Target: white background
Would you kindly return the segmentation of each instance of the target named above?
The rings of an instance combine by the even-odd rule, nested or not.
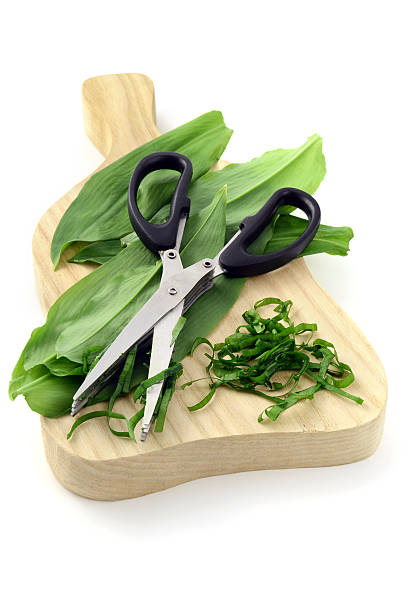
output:
[[[407,311],[405,302],[408,225],[406,186],[407,162],[407,65],[406,22],[403,2],[256,2],[124,2],[92,2],[10,2],[2,13],[1,58],[2,62],[1,127],[2,342],[3,410],[0,447],[2,455],[1,554],[2,561],[0,598],[3,609],[80,610],[144,609],[217,610],[272,609],[280,610],[406,610],[407,484],[407,402],[403,384],[406,366]],[[39,417],[30,411],[22,398],[9,403],[6,387],[11,369],[32,329],[44,322],[34,288],[30,238],[43,211],[100,163],[101,157],[83,133],[80,87],[89,76],[118,72],[143,72],[155,83],[158,126],[162,132],[213,108],[220,109],[235,132],[224,158],[242,162],[275,147],[296,147],[317,130],[323,137],[328,173],[317,194],[326,224],[351,225],[356,233],[348,258],[315,256],[307,261],[317,279],[361,327],[384,362],[390,386],[384,441],[374,456],[358,464],[329,468],[240,474],[197,481],[140,499],[104,504],[82,499],[61,488],[52,475],[43,456]]]

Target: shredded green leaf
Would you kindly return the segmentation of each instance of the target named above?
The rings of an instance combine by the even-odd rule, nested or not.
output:
[[[67,435],[67,439],[71,438],[72,434],[79,425],[91,419],[109,415],[111,418],[115,418],[125,420],[127,420],[125,416],[119,413],[111,412],[108,410],[100,410],[84,414],[75,421],[70,431]]]
[[[315,393],[323,389],[336,393],[359,404],[363,403],[363,399],[344,390],[354,382],[354,375],[349,365],[340,361],[333,343],[320,338],[311,339],[318,326],[314,323],[300,323],[295,325],[290,316],[293,301],[267,297],[257,301],[252,308],[243,313],[244,324],[239,326],[234,333],[225,338],[223,342],[213,345],[207,338],[197,337],[192,346],[191,356],[201,344],[210,347],[210,352],[205,353],[207,358],[206,377],[184,383],[181,388],[185,388],[201,380],[209,379],[209,391],[199,402],[187,408],[191,411],[196,411],[207,405],[215,395],[217,388],[224,385],[234,390],[254,394],[271,402],[258,416],[258,423],[266,418],[275,421],[281,413],[304,399],[313,399]],[[93,418],[106,416],[109,429],[114,435],[129,438],[136,442],[134,429],[143,416],[147,389],[157,383],[163,381],[163,386],[153,416],[156,432],[163,432],[167,410],[176,388],[176,380],[183,373],[182,363],[173,361],[168,368],[154,376],[144,380],[136,387],[133,397],[135,402],[139,401],[143,404],[130,419],[119,413],[113,412],[114,403],[119,396],[128,393],[132,386],[137,350],[136,345],[128,354],[109,399],[108,409],[88,413],[77,419],[67,437],[70,438],[79,425]],[[101,356],[101,348],[95,345],[84,354],[83,363],[84,371],[89,371]],[[126,421],[127,431],[117,431],[110,424],[111,417]],[[173,331],[173,343],[184,326],[185,319],[181,316]],[[259,310],[270,305],[274,306],[275,316],[263,317]],[[298,389],[305,378],[312,379],[313,385]],[[286,374],[286,381],[277,380],[276,376]]]
[[[200,409],[208,404],[213,397],[217,388],[223,385],[235,390],[255,394],[269,400],[273,404],[262,410],[257,421],[262,422],[266,416],[274,422],[282,412],[303,399],[312,399],[317,391],[324,389],[334,392],[359,404],[363,403],[362,399],[343,390],[354,381],[354,375],[349,365],[339,361],[335,347],[332,343],[322,339],[316,339],[311,343],[312,337],[317,328],[316,323],[302,323],[295,325],[289,316],[293,304],[291,300],[283,301],[278,298],[264,298],[256,302],[253,307],[242,314],[245,324],[238,327],[234,333],[215,345],[205,338],[197,338],[192,347],[191,355],[199,345],[205,344],[211,348],[211,354],[205,354],[209,361],[206,370],[208,377],[210,390],[201,401],[189,407],[190,412]],[[274,305],[275,317],[263,318],[258,310],[269,305]],[[298,386],[305,376],[314,381],[312,386],[298,390]],[[287,376],[285,383],[275,379],[277,374],[284,372]],[[184,384],[183,388],[198,381],[191,381]],[[303,339],[308,331],[308,337]]]

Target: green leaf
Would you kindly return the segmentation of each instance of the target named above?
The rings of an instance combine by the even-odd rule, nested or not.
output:
[[[175,361],[180,361],[188,354],[197,335],[207,335],[227,313],[237,298],[245,283],[246,279],[236,279],[228,278],[223,275],[215,279],[213,288],[199,298],[195,304],[185,313],[186,322],[177,340],[174,355]],[[186,245],[182,251],[182,259],[184,267],[200,260],[204,256],[215,257],[224,245],[226,221],[225,215],[227,191],[224,185],[215,195],[211,204],[192,217],[194,221],[186,232]]]
[[[121,254],[82,279],[66,291],[53,305],[49,311],[45,325],[34,331],[24,350],[24,365],[26,369],[45,362],[56,356],[65,356],[73,361],[82,362],[82,355],[89,346],[97,345],[103,347],[107,346],[106,342],[92,341],[83,346],[83,341],[96,335],[98,330],[129,302],[135,298],[155,274],[156,258],[150,251],[139,242],[123,250]],[[69,349],[80,344],[81,348],[74,354]]]
[[[177,339],[186,322],[186,318],[182,315],[178,320],[172,332],[172,337],[170,346],[173,346]]]
[[[190,354],[192,357],[197,347],[203,344],[208,345],[214,354],[214,347],[210,341],[207,338],[203,337],[196,337],[196,338],[191,347]]]
[[[133,397],[134,401],[136,401],[143,395],[144,395],[147,389],[155,384],[172,376],[183,369],[181,363],[176,363],[176,364],[145,380],[138,386],[134,392]]]
[[[194,180],[209,170],[222,154],[232,133],[225,125],[221,112],[211,111],[143,145],[91,176],[63,216],[55,232],[51,247],[51,258],[55,268],[58,264],[61,254],[67,246],[76,241],[89,242],[116,239],[132,230],[127,211],[127,193],[130,177],[137,163],[147,154],[159,151],[176,151],[186,155],[192,160],[194,172]],[[158,176],[149,177],[141,187],[138,199],[142,212],[147,218],[151,218],[156,211],[169,200],[179,174],[166,172]]]
[[[71,428],[71,429],[67,435],[67,439],[70,439],[72,435],[78,426],[87,421],[92,419],[110,415],[109,417],[127,421],[127,418],[123,415],[119,413],[111,412],[108,410],[98,410],[100,411],[95,411],[87,413],[78,418],[74,423]],[[129,437],[128,432],[116,432],[119,433],[126,433],[127,437]]]
[[[48,417],[57,417],[70,412],[73,395],[85,377],[83,367],[64,358],[50,360],[45,366],[41,365],[25,370],[23,366],[23,352],[14,369],[9,387],[9,397],[13,400],[20,394],[24,395],[27,402],[32,410]],[[108,400],[115,391],[115,383],[110,381],[96,396],[89,400],[88,405]],[[147,367],[140,365],[133,370],[129,388],[124,387],[123,394],[138,384],[145,378]],[[81,371],[81,376],[73,375]],[[65,380],[60,380],[61,375]],[[57,375],[51,373],[57,371]]]
[[[332,227],[321,224],[312,242],[306,248],[301,255],[302,256],[325,252],[332,255],[346,256],[349,250],[349,243],[353,236],[353,232],[351,228],[347,227]],[[273,230],[272,236],[266,246],[265,252],[274,252],[290,244],[301,235],[308,225],[307,221],[293,215],[285,215],[280,216]]]
[[[154,292],[159,285],[161,264],[140,241],[135,241],[114,259],[121,259],[121,269],[129,268],[128,282],[114,276],[112,271],[118,267],[113,260],[90,274],[87,278],[99,272],[98,286],[93,281],[85,291],[83,286],[76,299],[76,308],[80,307],[80,315],[72,317],[72,312],[67,314],[70,320],[63,323],[63,331],[58,334],[55,347],[58,354],[77,361],[89,345],[99,345],[105,347],[112,342],[120,331]],[[213,202],[203,210],[189,218],[185,233],[187,241],[181,252],[182,263],[187,266],[200,259],[204,250],[209,257],[216,255],[224,244],[226,191],[223,187],[215,196]],[[138,262],[143,254],[148,255],[155,263],[143,269],[138,267]]]
[[[134,431],[135,427],[139,421],[143,418],[144,414],[144,406],[142,406],[142,408],[131,417],[128,422],[128,430],[130,438],[135,442],[136,442]]]
[[[210,385],[210,390],[207,395],[203,398],[197,403],[188,407],[188,410],[192,412],[200,409],[207,405],[210,401],[214,395],[216,390],[219,385],[218,385],[214,383]]]
[[[49,375],[49,371],[44,365],[40,365],[27,371],[24,368],[24,353],[23,351],[13,370],[12,377],[9,386],[9,396],[12,401],[20,394],[24,393],[25,390],[29,390],[37,380]]]
[[[50,373],[56,376],[83,375],[84,373],[83,364],[80,365],[76,362],[74,362],[64,357],[59,358],[54,357],[44,363]]]
[[[118,437],[130,437],[130,432],[128,431],[124,432],[113,429],[110,423],[110,419],[113,414],[113,407],[116,400],[122,393],[126,394],[130,391],[131,380],[137,352],[137,344],[128,352],[125,362],[118,379],[116,387],[109,399],[107,414],[107,424],[111,432]]]
[[[167,384],[160,402],[155,427],[155,432],[162,432],[163,430],[168,407],[175,390],[175,385],[176,381],[177,373],[168,379]]]
[[[105,263],[120,252],[122,248],[122,244],[120,239],[97,241],[86,246],[81,249],[70,259],[68,261],[72,263],[83,263],[88,261],[100,264]]]
[[[56,339],[55,348],[57,355],[63,355],[73,360],[84,353],[84,348],[89,346],[90,338],[94,337],[130,302],[135,303],[145,287],[156,276],[157,266],[145,266],[114,276],[92,296],[88,300],[83,306],[77,320],[70,316],[70,324],[66,324]],[[106,348],[106,342],[96,342],[92,339],[92,344],[99,344]],[[144,301],[139,303],[139,308],[143,305]],[[79,350],[72,351],[76,347],[80,347]]]
[[[310,193],[314,193],[324,177],[326,171],[321,138],[316,134],[308,139],[303,145],[295,149],[279,149],[267,152],[260,157],[245,163],[239,163],[231,164],[220,170],[207,173],[192,185],[189,194],[192,212],[199,210],[211,199],[213,193],[224,185],[228,185],[227,222],[227,239],[236,231],[243,218],[256,213],[277,189],[284,187],[294,187],[305,190]]]
[[[52,418],[58,417],[69,413],[72,402],[72,398],[83,378],[78,376],[69,376],[57,377],[48,372],[41,372],[42,366],[38,366],[28,372],[24,382],[22,378],[13,381],[11,394],[13,399],[19,394],[23,395],[32,410],[44,416]]]
[[[181,248],[181,256],[184,268],[195,263],[204,257],[214,258],[225,244],[226,216],[227,188],[224,184],[215,194],[208,205],[200,210],[195,214],[191,216],[184,232]]]

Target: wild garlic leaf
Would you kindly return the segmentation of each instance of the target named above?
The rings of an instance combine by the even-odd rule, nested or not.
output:
[[[179,362],[188,354],[195,339],[199,335],[208,334],[226,314],[236,300],[245,283],[246,279],[234,279],[221,276],[214,280],[213,288],[200,297],[198,301],[185,313],[186,321],[175,346],[174,359]],[[215,257],[223,246],[225,241],[227,188],[223,186],[215,195],[211,204],[192,217],[193,222],[186,234],[186,245],[181,252],[183,264],[187,266],[205,257]]]
[[[42,327],[35,329],[24,350],[24,365],[26,369],[45,362],[57,355],[57,338],[71,325],[81,325],[82,314],[87,312],[87,305],[91,299],[98,309],[98,315],[94,322],[90,321],[94,333],[100,326],[104,311],[108,316],[112,316],[111,299],[117,304],[122,301],[121,308],[138,293],[153,273],[156,265],[156,257],[140,241],[131,248],[124,249],[120,255],[94,271],[76,283],[60,296],[50,309],[48,313],[46,322]],[[89,347],[84,347],[83,351],[74,358],[66,354],[72,361],[82,362],[82,353]],[[93,342],[87,346],[95,345],[106,346],[100,342]],[[132,275],[139,281],[132,284],[131,279]]]
[[[47,385],[53,389],[58,377],[51,375],[52,368],[61,368],[65,363],[66,377],[70,384],[65,384],[58,399],[58,414],[69,411],[73,393],[72,388],[80,385],[81,377],[68,377],[68,369],[75,371],[75,362],[82,365],[82,356],[89,347],[97,346],[102,348],[108,346],[121,330],[153,293],[159,284],[161,265],[157,257],[149,252],[139,240],[128,247],[117,257],[93,272],[66,291],[51,308],[44,326],[35,330],[25,348],[13,377],[11,389],[14,397],[21,392],[21,385],[15,382],[15,377],[26,376],[31,380],[36,367],[42,368],[39,373],[46,376]],[[208,207],[189,218],[188,242],[181,253],[185,266],[198,261],[203,255],[214,256],[224,245],[226,190],[223,186]],[[236,297],[236,293],[230,291],[221,308],[216,308],[222,294],[213,288],[213,299],[203,304],[208,308],[204,328],[206,333],[217,323],[220,312],[224,314]],[[182,330],[176,344],[177,353],[184,351],[184,358],[197,334],[195,328],[199,323],[198,311],[194,306],[187,315],[186,329]],[[52,405],[44,396],[42,409],[37,399],[41,389],[49,388],[34,375],[36,393],[26,397],[38,412],[52,410]],[[136,371],[132,386],[143,379],[144,367],[140,366]],[[138,266],[143,261],[151,261],[150,265]],[[50,367],[51,371],[43,367],[44,362]]]
[[[207,173],[192,185],[189,192],[192,212],[205,206],[212,194],[223,185],[228,185],[227,220],[227,240],[238,228],[240,223],[244,217],[255,214],[277,189],[284,187],[295,187],[314,194],[325,175],[325,161],[322,151],[322,138],[316,134],[308,139],[303,145],[295,149],[279,149],[267,152],[247,163],[231,164],[220,170]]]
[[[186,155],[192,160],[194,172],[193,176],[194,180],[209,170],[222,154],[230,138],[232,131],[225,126],[222,114],[218,111],[212,111],[160,136],[129,153],[93,175],[85,184],[77,197],[64,214],[55,232],[51,247],[51,258],[55,268],[58,264],[61,254],[67,246],[77,241],[93,242],[94,241],[116,239],[132,230],[127,211],[127,193],[130,177],[137,163],[147,154],[158,151],[176,151]],[[159,184],[155,186],[156,177],[148,178],[141,187],[139,205],[148,219],[169,199],[174,188],[179,173],[164,173],[159,180]]]
[[[71,263],[83,263],[88,261],[100,264],[106,263],[110,259],[121,251],[122,247],[121,240],[119,239],[98,241],[87,245],[79,250],[73,257],[68,260]]]
[[[182,316],[181,316],[178,320],[172,331],[172,337],[170,346],[174,345],[178,337],[186,322],[186,317]]]
[[[180,253],[184,267],[191,265],[206,257],[210,258],[215,257],[225,244],[226,218],[227,188],[225,184],[215,194],[212,198],[209,204],[190,216],[183,237]]]
[[[35,367],[26,372],[22,366],[22,357],[21,357],[13,373],[13,377],[9,387],[9,396],[13,400],[20,394],[24,396],[31,409],[47,417],[54,418],[67,414],[70,410],[73,395],[83,379],[83,376],[54,376],[45,366],[41,365]]]
[[[22,353],[12,372],[12,377],[9,386],[9,396],[12,401],[20,394],[24,394],[24,390],[29,390],[32,384],[39,380],[41,378],[49,374],[49,370],[43,365],[39,365],[29,370],[24,370],[24,355]]]
[[[158,265],[141,267],[136,270],[131,268],[126,272],[122,272],[112,277],[104,286],[100,286],[97,293],[89,297],[88,301],[82,306],[79,316],[75,319],[71,317],[71,321],[58,335],[55,345],[57,356],[63,355],[71,359],[75,357],[70,351],[71,347],[85,344],[89,345],[88,340],[95,335],[129,303],[135,300],[142,290],[155,276]]]
[[[302,252],[301,256],[315,254],[325,252],[332,255],[346,256],[349,250],[349,243],[353,236],[353,230],[349,227],[334,227],[321,224],[313,240]],[[288,245],[298,238],[306,228],[308,223],[306,220],[293,215],[284,214],[280,216],[276,224],[273,229],[272,235],[265,248],[266,253],[276,251]]]
[[[50,373],[56,376],[61,376],[84,375],[84,371],[83,364],[79,364],[68,359],[64,357],[59,358],[54,357],[44,363]]]

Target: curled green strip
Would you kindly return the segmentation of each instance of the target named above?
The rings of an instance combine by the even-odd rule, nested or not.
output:
[[[335,347],[331,342],[318,338],[311,343],[312,337],[317,328],[316,323],[302,323],[295,325],[289,316],[293,304],[290,300],[284,301],[274,297],[269,297],[257,301],[252,308],[243,313],[244,325],[240,325],[233,334],[227,337],[224,341],[213,346],[208,339],[198,338],[193,346],[193,350],[204,343],[212,349],[212,355],[205,353],[209,361],[206,369],[208,376],[210,389],[203,399],[188,409],[194,411],[206,406],[214,396],[217,388],[223,385],[238,391],[254,394],[270,401],[272,405],[263,410],[257,419],[260,423],[266,418],[275,421],[283,411],[305,399],[312,399],[317,391],[324,389],[345,397],[359,404],[363,402],[361,398],[344,391],[354,380],[354,375],[349,365],[339,361]],[[266,319],[260,315],[259,309],[270,305],[274,306],[275,315]],[[299,382],[308,377],[315,383],[303,389],[298,389]],[[285,381],[275,380],[275,376],[280,373],[289,373]],[[307,339],[298,340],[307,332],[311,333]],[[197,381],[184,382],[183,389]]]

